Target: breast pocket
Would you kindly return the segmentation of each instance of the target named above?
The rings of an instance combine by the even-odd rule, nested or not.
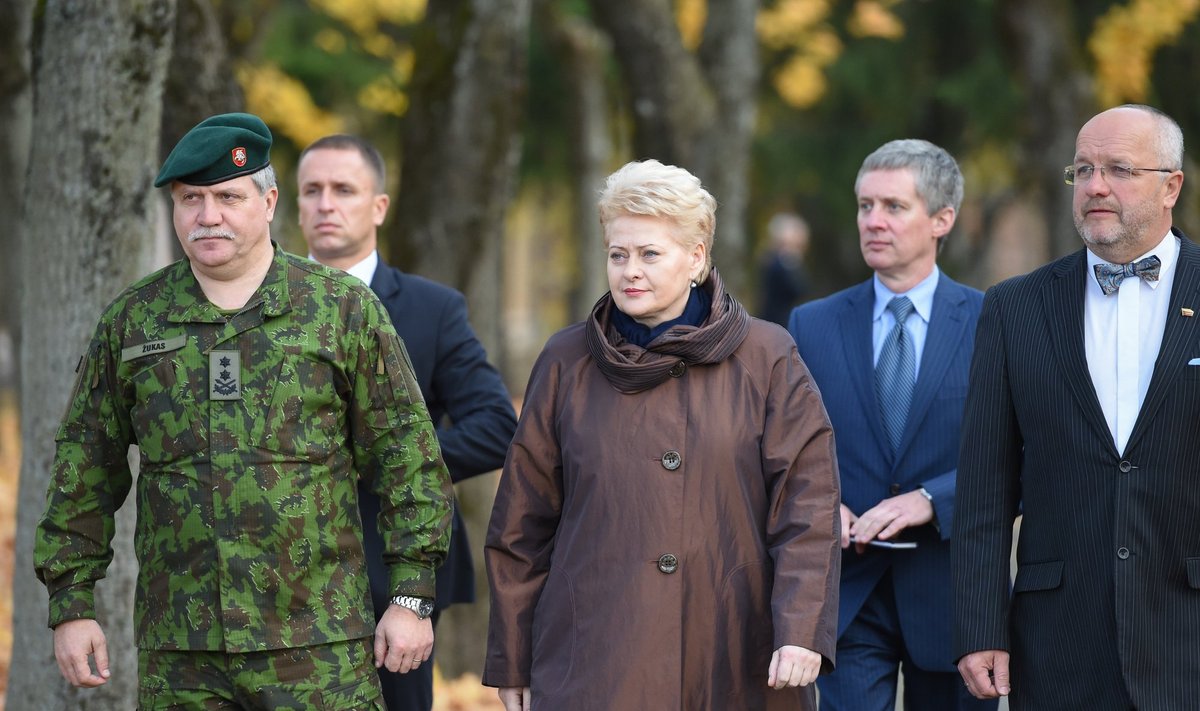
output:
[[[270,450],[315,461],[324,460],[332,454],[336,443],[346,441],[345,436],[339,437],[345,427],[344,407],[335,387],[335,370],[330,362],[301,357],[286,360],[281,364],[274,384],[262,446]]]
[[[196,401],[191,389],[180,375],[180,369],[174,357],[168,355],[145,364],[129,378],[134,392],[133,403],[130,413],[135,436],[143,461],[159,464],[168,463],[193,456],[198,447],[200,439],[196,431],[198,414]]]

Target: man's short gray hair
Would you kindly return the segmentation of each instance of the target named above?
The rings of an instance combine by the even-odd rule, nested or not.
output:
[[[867,156],[858,173],[855,184],[856,193],[865,174],[872,171],[909,169],[913,175],[917,194],[926,204],[928,214],[932,216],[946,207],[952,207],[957,214],[963,198],[963,177],[954,158],[941,147],[921,139],[901,139],[888,142]]]
[[[249,176],[261,195],[265,195],[270,189],[277,186],[277,178],[272,166],[269,164]]]

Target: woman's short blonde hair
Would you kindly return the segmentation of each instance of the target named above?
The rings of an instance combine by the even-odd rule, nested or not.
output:
[[[617,217],[629,215],[656,217],[666,219],[675,226],[675,237],[685,249],[690,250],[700,243],[705,245],[706,264],[695,282],[703,283],[712,267],[712,245],[714,236],[716,201],[696,177],[686,170],[651,159],[628,163],[608,177],[599,197],[598,208],[600,222],[606,243],[608,226]]]

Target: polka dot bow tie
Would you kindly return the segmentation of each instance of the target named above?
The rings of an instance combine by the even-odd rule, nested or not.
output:
[[[1108,296],[1117,291],[1125,278],[1134,276],[1139,277],[1148,282],[1158,282],[1161,262],[1158,256],[1150,256],[1133,263],[1118,265],[1106,263],[1099,263],[1094,266],[1095,277],[1104,294]]]

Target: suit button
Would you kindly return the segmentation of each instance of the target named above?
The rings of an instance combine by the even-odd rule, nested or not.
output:
[[[1120,547],[1117,551],[1117,557],[1123,560],[1128,559],[1130,555],[1130,551],[1125,547]]]
[[[678,560],[676,556],[670,553],[661,555],[657,562],[657,566],[660,571],[665,574],[671,574],[677,571],[678,565]]]
[[[897,483],[893,483],[889,488],[889,494],[892,496],[898,496],[901,492],[901,486]]]
[[[663,467],[668,470],[671,471],[677,470],[681,465],[682,460],[680,454],[674,450],[669,450],[662,456],[661,461]]]
[[[1121,461],[1119,464],[1119,470],[1123,473],[1127,473],[1131,471],[1132,467],[1131,463],[1128,461]]]
[[[681,360],[676,363],[669,371],[669,375],[674,378],[682,377],[686,373],[687,366],[685,362]]]

